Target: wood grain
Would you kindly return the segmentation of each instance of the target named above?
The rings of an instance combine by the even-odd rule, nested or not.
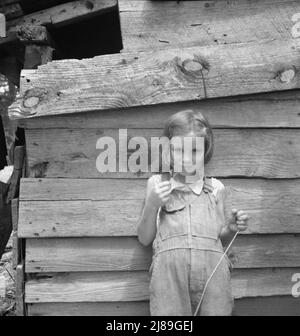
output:
[[[101,302],[144,301],[149,299],[149,273],[140,271],[142,272],[130,272],[76,273],[57,274],[45,276],[41,279],[27,281],[25,289],[25,299],[26,303],[56,302]],[[300,271],[300,269],[291,268],[275,269],[267,269],[237,270],[233,272],[233,294],[234,298],[255,297],[260,296],[264,297],[277,296],[291,296],[291,280],[292,274]]]
[[[296,1],[273,1],[269,0],[251,1],[232,1],[158,1],[136,0],[119,0],[119,7],[124,51],[157,49],[198,45],[209,45],[230,44],[271,39],[290,39],[294,22],[291,19],[294,13],[300,12],[300,4]]]
[[[26,15],[15,20],[11,20],[8,24],[8,31],[13,31],[15,26],[22,25],[42,25],[49,26],[49,25],[58,27],[64,25],[76,22],[90,17],[106,11],[111,10],[117,5],[117,0],[103,0],[99,1],[95,0],[89,0],[89,5],[85,2],[81,1],[73,1],[62,4],[45,9]]]
[[[141,212],[146,190],[146,180],[121,179],[121,180],[113,179],[22,179],[20,196],[19,237],[49,237],[114,236],[135,236],[137,223]],[[220,179],[228,190],[228,206],[244,209],[251,216],[249,228],[245,233],[300,233],[299,218],[299,205],[300,184],[298,180],[227,179]]]
[[[30,316],[150,316],[150,310],[148,301],[137,301],[135,302],[107,302],[75,303],[47,303],[31,304],[27,304],[28,314]]]
[[[149,301],[138,301],[136,302],[113,302],[81,303],[50,303],[28,304],[27,307],[29,316],[150,316]],[[236,316],[300,316],[300,300],[289,296],[275,296],[273,297],[264,297],[236,299],[234,314]]]
[[[40,67],[36,70],[23,70],[21,76],[21,92],[15,103],[10,106],[9,113],[11,118],[22,118],[102,110],[176,102],[264,92],[287,90],[299,88],[299,44],[296,39],[250,43],[242,43],[230,45],[202,46],[154,51],[106,55],[98,56],[90,59],[54,61]],[[31,104],[34,97],[35,103]]]
[[[276,296],[272,297],[267,297],[259,298],[261,297],[253,298],[247,298],[235,300],[235,310],[234,315],[239,316],[300,316],[300,298],[295,298],[291,296]]]
[[[169,103],[158,105],[126,108],[122,109],[116,109],[93,112],[87,112],[84,114],[64,115],[24,119],[19,121],[19,125],[27,129],[33,128],[40,129],[51,128],[76,129],[99,128],[97,129],[129,128],[133,129],[140,128],[160,128],[171,115],[182,110],[193,109],[202,113],[206,116],[213,128],[295,128],[300,127],[299,108],[300,90],[288,90],[286,91],[276,92],[204,100],[173,103]]]
[[[152,258],[152,253],[151,246],[145,247],[135,238],[131,237],[104,237],[106,238],[41,239],[28,239],[26,246],[26,273],[47,272],[75,272],[98,271],[137,271],[148,270],[150,266]],[[230,252],[230,258],[235,268],[254,268],[277,267],[300,267],[300,262],[299,258],[300,250],[300,237],[291,235],[242,235],[237,238]]]
[[[238,176],[275,178],[299,178],[300,154],[298,143],[300,133],[300,129],[234,129],[216,129],[214,133],[215,139],[215,146],[213,158],[205,168],[207,175],[223,177]],[[134,173],[129,171],[125,173],[119,172],[108,172],[102,173],[97,170],[96,161],[102,150],[96,148],[97,141],[104,136],[113,138],[117,146],[117,163],[119,156],[119,130],[115,129],[39,129],[27,130],[26,135],[27,152],[29,171],[29,177],[105,178],[121,178],[147,178],[150,174],[141,172]],[[133,145],[136,136],[145,138],[150,147],[152,137],[159,137],[162,133],[162,129],[127,129],[128,137]],[[136,150],[132,150],[127,152],[129,157]]]

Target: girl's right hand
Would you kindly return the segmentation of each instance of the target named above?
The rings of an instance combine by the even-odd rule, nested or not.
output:
[[[148,197],[148,199],[152,206],[158,208],[166,204],[170,197],[171,191],[171,185],[170,181],[162,181],[164,182],[159,182],[155,184],[150,193]]]

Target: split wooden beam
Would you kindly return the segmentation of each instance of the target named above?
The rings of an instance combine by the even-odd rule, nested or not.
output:
[[[24,69],[36,69],[39,65],[48,63],[48,62],[52,61],[53,54],[56,45],[52,38],[45,26],[29,25],[25,25],[21,26],[17,26],[16,31],[18,39],[25,45]]]
[[[299,55],[300,47],[298,39],[291,39],[286,41],[278,40],[262,42],[212,46],[180,48],[155,51],[118,54],[98,56],[91,59],[55,61],[40,67],[36,70],[22,71],[21,78],[22,83],[20,93],[15,102],[9,109],[10,118],[26,118],[34,116],[57,115],[61,114],[103,110],[193,100],[201,100],[210,98],[295,89],[300,87],[300,60]]]
[[[8,31],[13,30],[15,26],[20,25],[41,25],[46,26],[48,25],[57,27],[83,20],[87,18],[101,14],[112,10],[116,8],[117,4],[117,0],[89,0],[85,1],[73,1],[46,9],[27,15],[15,20],[10,21],[8,25]]]

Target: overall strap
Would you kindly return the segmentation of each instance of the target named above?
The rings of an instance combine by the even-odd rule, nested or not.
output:
[[[205,176],[204,179],[203,191],[207,193],[209,192],[213,192],[214,189],[212,185],[212,178],[209,178]]]

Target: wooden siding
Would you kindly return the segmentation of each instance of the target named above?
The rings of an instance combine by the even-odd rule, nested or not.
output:
[[[126,127],[130,138],[137,136],[159,136],[165,119],[179,110],[191,108],[201,111],[206,115],[214,128],[215,140],[214,158],[206,168],[206,174],[217,177],[229,188],[231,205],[246,210],[251,216],[249,229],[238,237],[231,250],[230,257],[234,267],[232,274],[233,291],[236,301],[235,315],[300,315],[300,298],[292,298],[292,274],[300,272],[300,240],[299,210],[300,184],[299,111],[300,85],[299,40],[292,36],[292,16],[300,7],[299,2],[290,0],[234,1],[187,1],[179,2],[121,1],[119,3],[125,50],[122,54],[98,56],[92,59],[54,61],[35,70],[22,71],[20,96],[10,109],[10,117],[20,119],[26,130],[27,162],[27,177],[21,180],[18,235],[26,239],[25,282],[25,299],[29,315],[149,315],[149,266],[151,262],[151,247],[141,246],[136,235],[136,225],[142,206],[148,174],[119,173],[101,174],[96,170],[96,159],[100,152],[96,147],[97,140],[104,135],[118,139],[118,129]],[[185,40],[184,45],[179,43],[179,36]]]

